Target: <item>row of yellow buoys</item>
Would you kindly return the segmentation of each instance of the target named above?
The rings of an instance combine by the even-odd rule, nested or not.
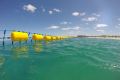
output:
[[[38,41],[43,40],[49,41],[52,40],[61,40],[67,37],[59,36],[53,36],[47,35],[37,34],[33,34],[32,36],[32,40]],[[27,32],[19,32],[15,31],[11,33],[11,40],[14,41],[27,41],[29,38],[29,36]]]

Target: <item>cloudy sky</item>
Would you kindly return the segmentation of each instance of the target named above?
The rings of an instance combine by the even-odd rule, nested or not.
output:
[[[120,0],[0,0],[0,29],[6,29],[26,31],[34,32],[39,33],[55,35],[79,35],[77,34],[84,35],[91,35],[110,34],[116,35],[120,34],[120,9],[119,11],[120,5],[119,6]]]

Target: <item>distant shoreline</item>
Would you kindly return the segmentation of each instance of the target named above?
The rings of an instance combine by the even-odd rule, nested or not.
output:
[[[87,38],[91,38],[102,39],[111,39],[116,40],[120,40],[120,38],[110,37],[85,37]]]
[[[120,40],[120,35],[104,35],[92,36],[82,35],[78,35],[77,37],[90,38],[103,39],[111,39],[116,40]]]

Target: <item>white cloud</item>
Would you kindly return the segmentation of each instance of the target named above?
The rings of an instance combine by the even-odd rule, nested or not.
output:
[[[120,21],[120,18],[118,18],[118,21]]]
[[[62,11],[61,10],[56,8],[54,8],[53,11],[58,12],[58,13]]]
[[[94,16],[100,17],[102,15],[95,13],[91,14]]]
[[[81,14],[78,12],[73,12],[72,15],[75,16],[79,16]]]
[[[58,13],[63,12],[59,9],[55,8],[54,9],[47,11],[50,13],[48,14]]]
[[[119,24],[115,26],[115,28],[120,29],[120,24]]]
[[[24,5],[23,8],[23,10],[33,13],[35,12],[37,8],[33,5],[31,4],[27,4],[29,5]]]
[[[67,24],[69,23],[65,21],[60,24]]]
[[[64,28],[60,29],[62,30],[70,30],[70,28],[68,27]]]
[[[105,28],[109,25],[105,24],[97,24],[95,28],[93,29],[96,29],[97,33],[98,32],[104,33],[105,32]]]
[[[79,16],[83,16],[87,14],[84,12],[79,14],[81,15]]]
[[[93,21],[97,21],[98,19],[97,18],[92,16],[93,17],[84,18],[81,20],[91,22]]]
[[[115,28],[120,29],[120,26],[115,26]]]
[[[95,31],[100,32],[104,33],[105,30],[99,29]]]
[[[81,27],[77,26],[71,29],[75,30],[80,30],[80,28]]]
[[[89,23],[84,23],[87,25],[89,25]]]
[[[73,24],[71,22],[63,21],[65,22],[61,22],[60,24],[66,25],[69,24]]]
[[[82,31],[69,31],[68,30],[67,35],[74,36],[80,35],[80,32]]]
[[[49,12],[48,10],[49,14],[53,14],[53,11],[50,10]]]
[[[42,5],[41,10],[42,8],[42,12],[45,12],[46,10]]]
[[[115,26],[115,28],[120,28],[119,26]]]
[[[60,30],[80,30],[80,27],[78,26],[74,27],[69,27],[63,28]]]
[[[109,25],[105,24],[97,24],[96,27],[99,28],[107,27]]]
[[[77,12],[73,12],[72,15],[75,16],[83,16],[87,14],[84,12],[83,13]]]
[[[57,29],[61,27],[58,26],[52,26],[48,27],[48,29]]]
[[[42,10],[44,13],[46,11],[44,7]]]

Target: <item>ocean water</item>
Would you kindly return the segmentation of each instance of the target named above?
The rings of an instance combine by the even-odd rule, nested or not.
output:
[[[16,43],[13,47],[11,44],[11,42],[7,41],[5,46],[4,47],[0,46],[0,80],[120,80],[120,41],[118,40],[99,39],[81,38],[76,38],[72,39],[67,39],[59,41],[46,42],[42,42],[32,43],[28,42],[28,44],[25,43],[19,44]]]

